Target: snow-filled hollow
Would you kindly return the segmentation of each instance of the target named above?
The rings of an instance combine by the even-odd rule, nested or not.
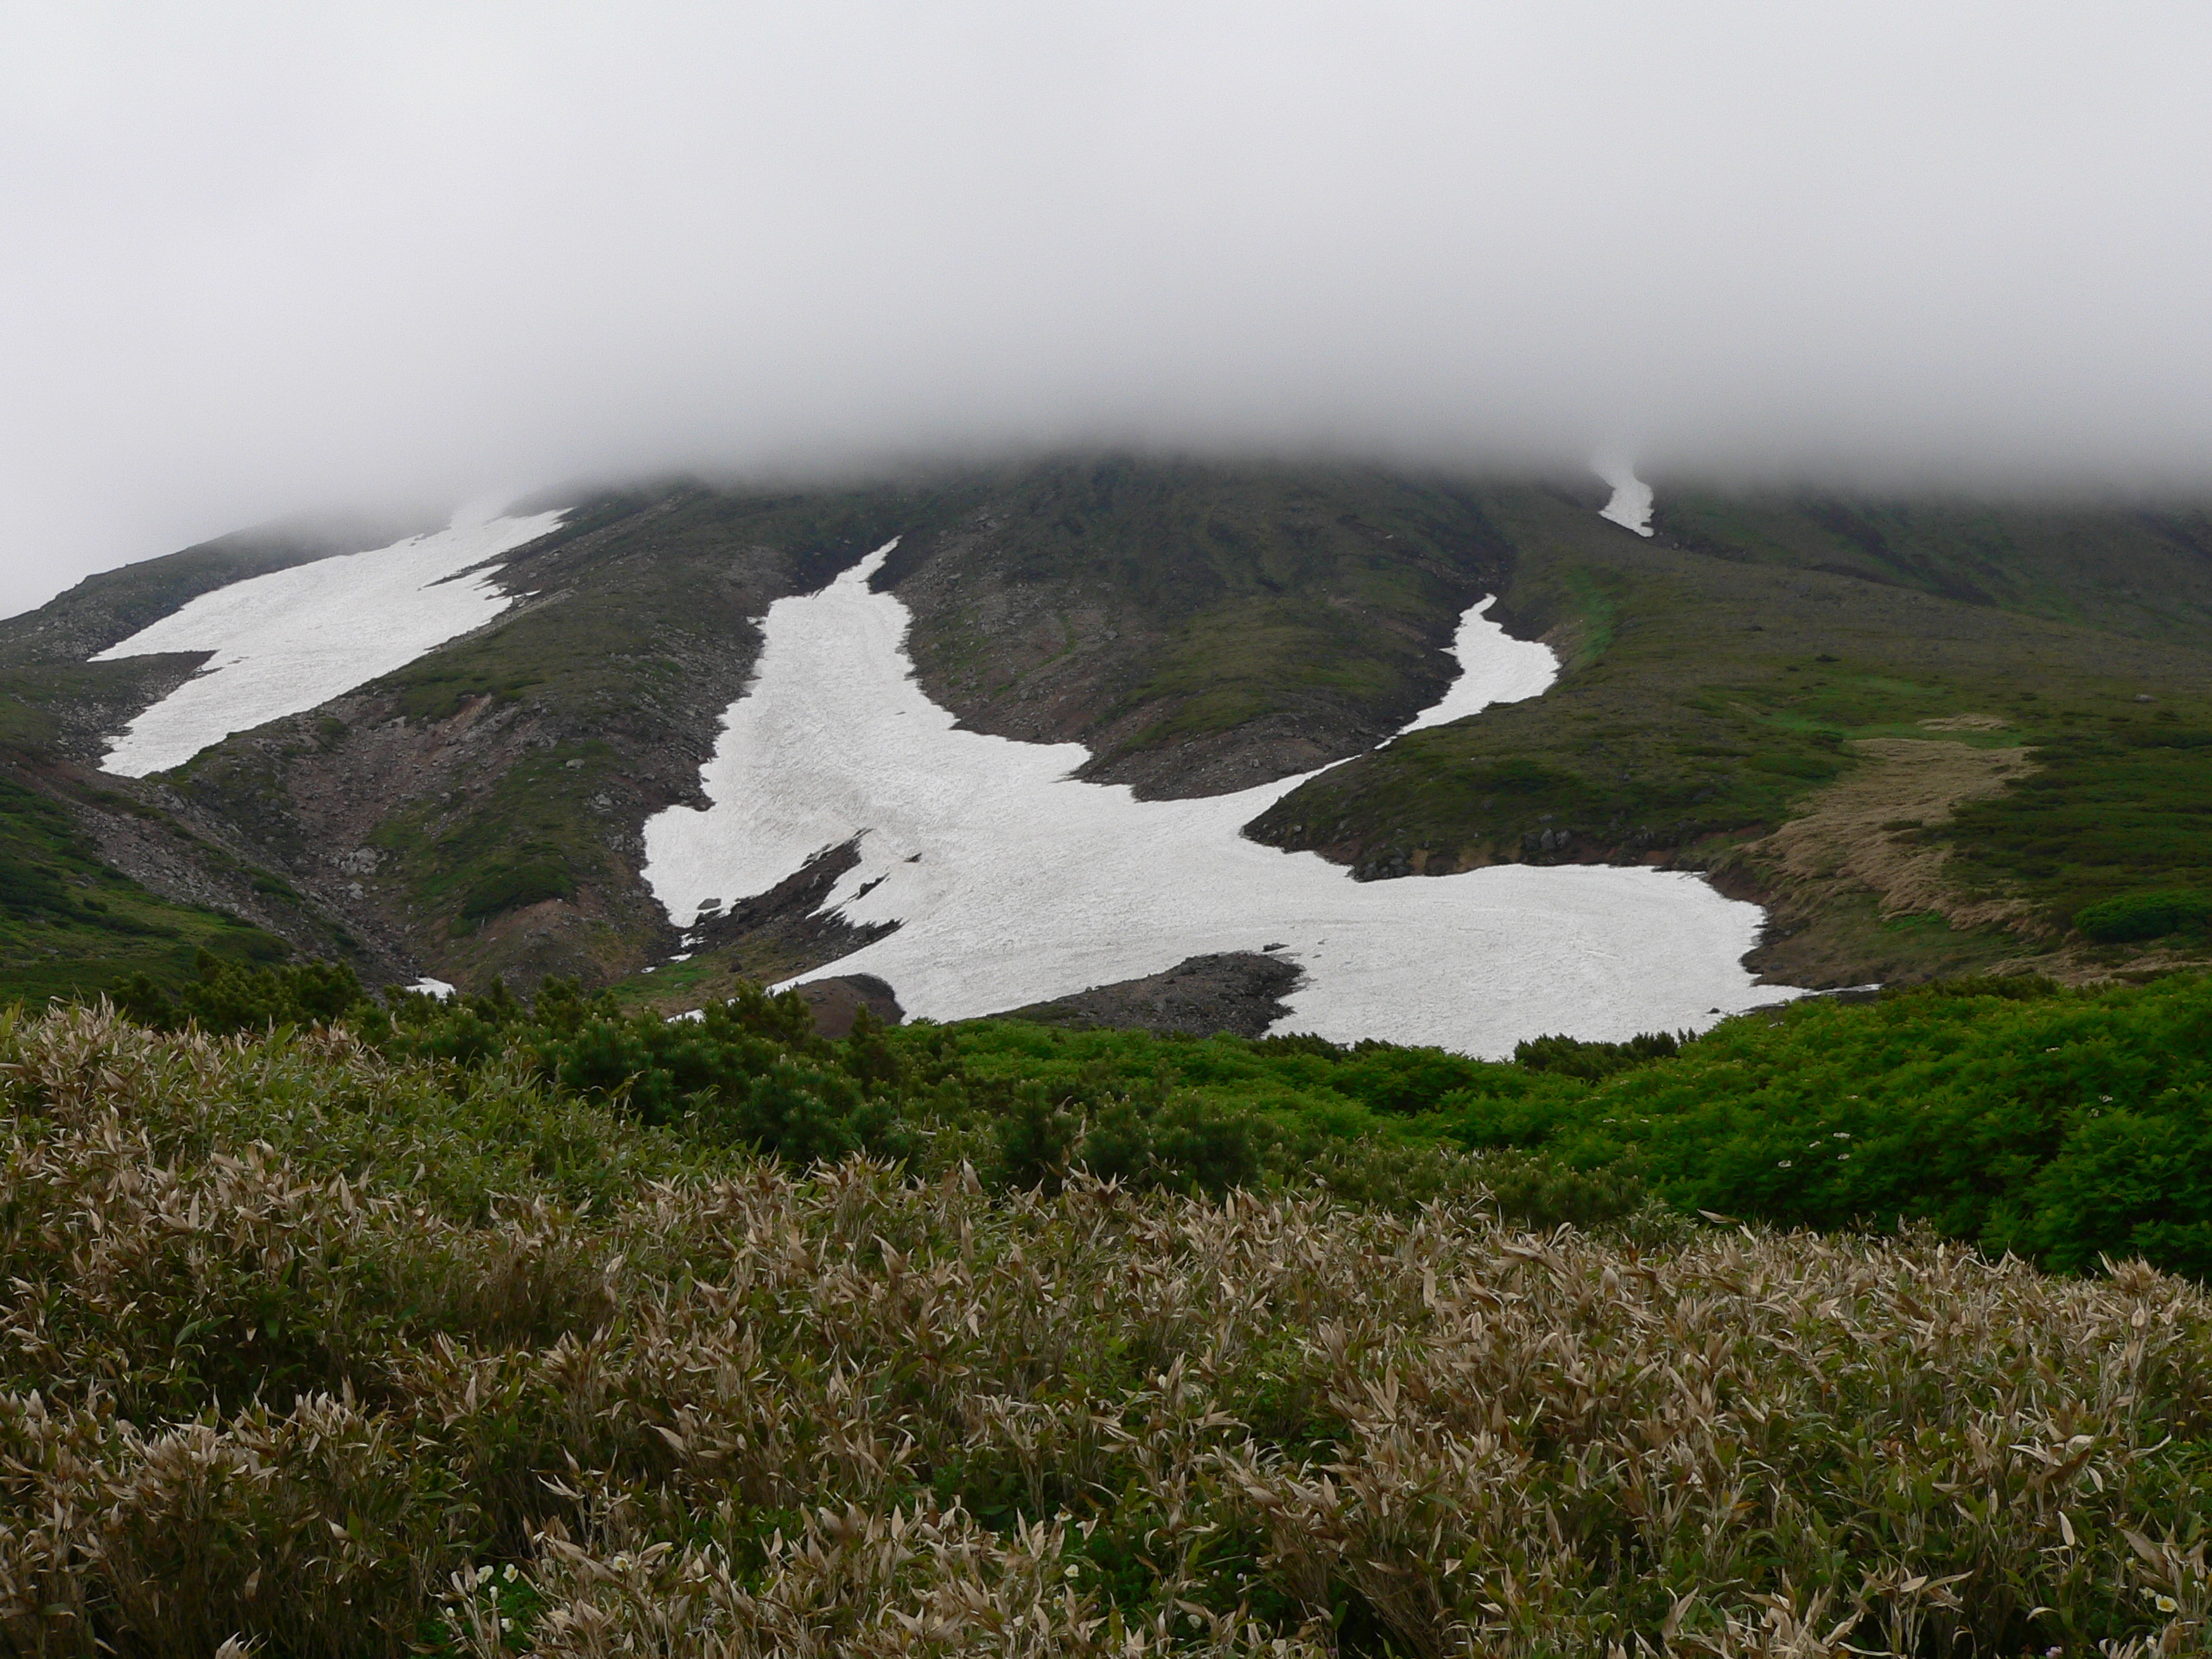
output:
[[[211,652],[203,670],[138,715],[112,741],[100,764],[110,773],[137,778],[176,766],[230,735],[314,708],[404,665],[497,617],[511,602],[483,565],[556,529],[564,514],[558,511],[532,516],[457,519],[447,528],[378,549],[321,560],[242,581],[201,595],[90,660],[100,661],[167,652]]]
[[[1496,599],[1491,595],[1463,613],[1451,648],[1459,671],[1439,702],[1417,714],[1397,734],[1450,723],[1473,715],[1495,704],[1517,702],[1540,696],[1556,679],[1558,666],[1554,653],[1541,644],[1510,639],[1487,615]]]
[[[888,980],[910,1014],[944,1020],[978,1016],[1164,969],[1194,954],[1274,950],[1306,970],[1280,1027],[1346,1041],[1371,1037],[1495,1056],[1546,1032],[1616,1041],[1642,1031],[1692,1028],[1789,994],[1755,986],[1740,961],[1755,942],[1761,913],[1686,874],[1610,867],[1498,865],[1448,876],[1359,883],[1313,853],[1286,853],[1245,838],[1240,829],[1302,780],[1294,777],[1226,796],[1155,802],[1070,775],[1089,758],[1080,744],[1035,745],[963,730],[922,691],[903,645],[909,615],[899,600],[867,587],[887,548],[814,594],[778,601],[768,611],[756,680],[731,708],[702,780],[708,808],[671,807],[646,823],[645,878],[678,926],[692,926],[707,899],[734,901],[767,890],[816,854],[858,836],[861,857],[824,904],[855,924],[899,923],[890,935],[796,980],[864,971]],[[1557,668],[1545,646],[1508,638],[1477,606],[1464,617],[1454,645],[1463,672],[1442,701],[1408,724],[1411,730],[1544,690]]]
[[[1599,510],[1599,516],[1647,538],[1653,535],[1650,520],[1655,503],[1655,491],[1624,463],[1604,461],[1594,466],[1601,480],[1611,486],[1611,492],[1606,505]]]

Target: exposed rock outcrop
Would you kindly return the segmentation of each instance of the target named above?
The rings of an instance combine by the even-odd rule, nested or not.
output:
[[[1078,1028],[1109,1027],[1200,1036],[1221,1033],[1258,1038],[1289,1011],[1283,1000],[1304,977],[1298,964],[1264,952],[1236,952],[1193,957],[1161,973],[1094,988],[1074,995],[1014,1009],[999,1017]]]

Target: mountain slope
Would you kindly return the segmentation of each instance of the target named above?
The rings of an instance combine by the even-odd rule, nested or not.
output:
[[[1501,582],[1514,556],[1463,484],[1351,467],[1226,467],[1113,460],[1052,463],[1001,478],[945,529],[901,542],[877,585],[894,590],[915,613],[911,648],[925,690],[977,729],[1030,741],[1082,741],[1094,754],[1082,776],[1133,785],[1141,798],[1210,794],[1305,771],[1371,747],[1442,694],[1452,671],[1446,652],[1460,611]]]
[[[381,978],[399,971],[404,958],[374,954],[226,830],[190,828],[163,805],[162,791],[97,771],[110,735],[199,671],[205,653],[181,652],[98,663],[85,661],[201,595],[262,575],[386,543],[411,526],[363,519],[279,524],[227,536],[164,557],[90,577],[37,611],[0,622],[0,986],[33,999],[105,989],[140,971],[172,985],[191,976],[202,950],[222,959],[269,961],[296,952],[349,958]]]
[[[2051,620],[2201,649],[2212,631],[2212,518],[2202,505],[2147,503],[2006,505],[1966,501],[1850,500],[1820,495],[1731,495],[1706,488],[1667,491],[1655,512],[1654,531],[1669,544],[1726,559],[1813,569],[1908,588]]]
[[[215,587],[343,550],[348,539],[233,538],[89,581],[39,612],[0,625],[0,730],[22,785],[60,804],[111,867],[171,899],[232,907],[302,950],[336,950],[378,978],[427,969],[465,985],[555,971],[618,980],[677,950],[677,935],[640,880],[643,824],[671,804],[700,804],[699,770],[758,656],[761,614],[897,540],[875,582],[906,602],[922,689],[981,732],[1089,747],[1083,775],[1160,798],[1219,793],[1328,766],[1250,826],[1258,840],[1318,851],[1368,879],[1447,872],[1493,861],[1618,861],[1710,868],[1724,887],[1775,906],[1758,965],[1799,983],[1910,977],[2031,957],[2082,974],[2190,954],[2192,934],[2118,950],[2068,933],[2075,908],[2140,885],[2200,886],[2185,809],[2212,715],[2212,543],[2202,510],[1854,501],[1661,488],[1649,541],[1600,518],[1595,485],[1421,477],[1354,466],[1223,464],[1071,458],[839,487],[738,492],[683,480],[519,505],[564,518],[488,573],[512,604],[486,626],[319,707],[235,735],[138,785],[86,772],[108,734],[200,668],[191,653],[90,664],[82,659]],[[1563,671],[1550,694],[1371,747],[1443,690],[1458,614],[1487,592],[1510,632],[1553,645]],[[836,878],[827,865],[721,923],[710,945],[722,961],[788,973],[833,958],[857,941],[812,910]],[[2101,802],[2146,790],[2174,807],[2101,849],[2082,841]]]
[[[0,664],[78,664],[128,638],[202,594],[262,575],[327,558],[388,544],[427,525],[405,521],[359,518],[282,522],[230,534],[170,555],[91,575],[36,611],[0,620]]]
[[[349,927],[466,984],[500,973],[581,972],[596,982],[632,971],[676,948],[673,932],[638,878],[644,821],[673,802],[699,803],[698,771],[759,651],[758,618],[776,596],[813,589],[876,545],[899,541],[881,579],[912,603],[924,684],[982,728],[1023,737],[1079,734],[1103,746],[1099,772],[1141,779],[1153,793],[1201,793],[1226,763],[1245,783],[1359,751],[1443,690],[1452,623],[1500,567],[1483,521],[1444,490],[1359,469],[1230,469],[1108,462],[1055,465],[855,490],[733,496],[691,484],[603,497],[577,505],[562,530],[506,562],[498,580],[524,600],[497,624],[321,709],[215,745],[171,779],[193,823],[232,827]]]
[[[2035,940],[1949,925],[1925,906],[1904,927],[1885,926],[1878,892],[1848,880],[1790,881],[1758,845],[1830,785],[1878,760],[1869,742],[2017,748],[2164,722],[2185,730],[2212,727],[2212,653],[2171,641],[2179,628],[2152,618],[2145,637],[2083,628],[1939,595],[1950,574],[1929,569],[1922,587],[1648,542],[1554,498],[1522,491],[1493,493],[1484,505],[1516,552],[1501,608],[1510,626],[1555,644],[1564,671],[1551,694],[1459,725],[1410,735],[1312,781],[1270,810],[1251,832],[1278,845],[1315,848],[1370,875],[1446,872],[1501,860],[1635,860],[1703,868],[1719,861],[1735,888],[1788,910],[1761,961],[1779,979],[1815,985],[1960,970],[2024,955]],[[2068,582],[2021,579],[2020,598],[2049,607],[2067,601]],[[2063,931],[2062,917],[2026,917],[2046,936]]]

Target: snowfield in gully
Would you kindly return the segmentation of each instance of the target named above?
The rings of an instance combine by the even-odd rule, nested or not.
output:
[[[207,594],[92,658],[99,661],[167,652],[212,652],[202,671],[137,716],[109,749],[101,764],[110,772],[137,778],[178,766],[225,737],[319,705],[407,664],[499,615],[510,603],[488,575],[468,572],[552,531],[564,515],[557,512],[471,521],[460,514],[448,529],[368,551],[324,559],[232,584]]]
[[[768,611],[759,677],[733,708],[703,780],[709,809],[671,808],[646,824],[647,880],[679,926],[694,924],[705,901],[764,893],[817,853],[858,836],[860,856],[825,904],[856,924],[899,923],[898,931],[817,972],[877,974],[893,984],[908,1012],[941,1020],[970,1017],[1160,970],[1193,954],[1274,949],[1306,970],[1281,1028],[1499,1054],[1540,1032],[1616,1040],[1645,1030],[1704,1027],[1720,1017],[1789,994],[1755,986],[1739,960],[1753,944],[1761,914],[1688,874],[1624,868],[1497,866],[1446,877],[1360,883],[1314,854],[1284,853],[1244,839],[1239,830],[1302,779],[1212,798],[1152,802],[1070,775],[1089,757],[1082,746],[1027,744],[964,730],[918,685],[902,642],[909,617],[899,599],[868,588],[886,548],[816,594],[779,601]],[[1456,644],[1462,677],[1410,730],[1542,693],[1557,671],[1548,649],[1510,639],[1476,607],[1464,617]]]

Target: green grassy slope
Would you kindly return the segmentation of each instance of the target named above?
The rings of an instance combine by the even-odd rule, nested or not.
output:
[[[285,942],[229,914],[162,899],[101,861],[89,842],[54,801],[0,776],[0,997],[40,1003],[50,996],[75,997],[108,990],[133,974],[143,973],[167,985],[186,982],[201,950],[232,961],[274,961],[290,954]]]
[[[2212,518],[2201,504],[2029,505],[1726,494],[1695,489],[1664,490],[1653,518],[1657,534],[1680,546],[1726,558],[1821,570],[1904,586],[2052,620],[2202,648],[2212,626]]]
[[[1090,774],[1172,787],[1169,772],[1128,764],[1136,757],[1240,728],[1307,741],[1323,758],[1357,751],[1439,696],[1448,677],[1447,645],[1459,612],[1499,578],[1511,555],[1459,484],[1350,466],[1230,466],[1121,459],[1057,462],[977,481],[981,499],[936,537],[902,545],[884,575],[917,612],[911,646],[925,685],[982,728],[1025,736],[1023,700],[1041,696],[1061,706],[1052,735],[1078,738],[1095,750]]]
[[[257,892],[274,903],[291,907],[300,897],[277,878],[243,864],[184,830],[133,786],[107,787],[66,758],[97,739],[101,715],[142,705],[147,678],[157,678],[179,659],[165,658],[113,664],[39,664],[0,671],[0,999],[71,997],[106,990],[135,973],[173,987],[189,980],[202,950],[225,961],[273,962],[291,953],[286,941],[227,910],[161,897],[105,860],[71,810],[139,820],[178,858],[215,877],[214,884]],[[316,941],[327,949],[340,941],[325,930]]]
[[[1255,823],[1253,833],[1278,845],[1319,848],[1369,875],[1455,869],[1499,860],[1658,857],[1702,865],[1737,842],[1770,830],[1857,762],[1849,741],[1871,737],[1933,738],[1923,721],[1983,713],[2005,722],[1988,732],[1942,732],[1944,741],[2013,746],[2100,742],[2212,721],[2212,652],[2166,640],[2098,631],[1863,578],[1643,542],[1571,503],[1530,491],[1499,491],[1484,505],[1516,556],[1501,609],[1516,632],[1547,637],[1563,658],[1560,681],[1546,696],[1401,740],[1298,789]],[[2198,859],[2187,837],[2127,836],[2116,855],[2149,880],[2181,880]],[[1929,932],[1920,971],[1966,965],[1979,948]],[[1888,957],[1891,975],[1912,973],[1921,944],[1908,931],[1862,947]],[[2016,788],[1992,811],[2040,823],[2051,797]],[[2193,766],[2181,749],[2136,749],[2143,764]],[[2182,772],[2160,772],[2183,794]]]
[[[1996,798],[1967,804],[1939,833],[1955,848],[1965,876],[1995,890],[2028,894],[2053,925],[2068,925],[2086,909],[2138,893],[2167,892],[2194,895],[2212,912],[2212,727],[2189,724],[2173,709],[2150,715],[2082,722],[2039,747],[2040,769]],[[2137,934],[2204,950],[2204,914]]]

